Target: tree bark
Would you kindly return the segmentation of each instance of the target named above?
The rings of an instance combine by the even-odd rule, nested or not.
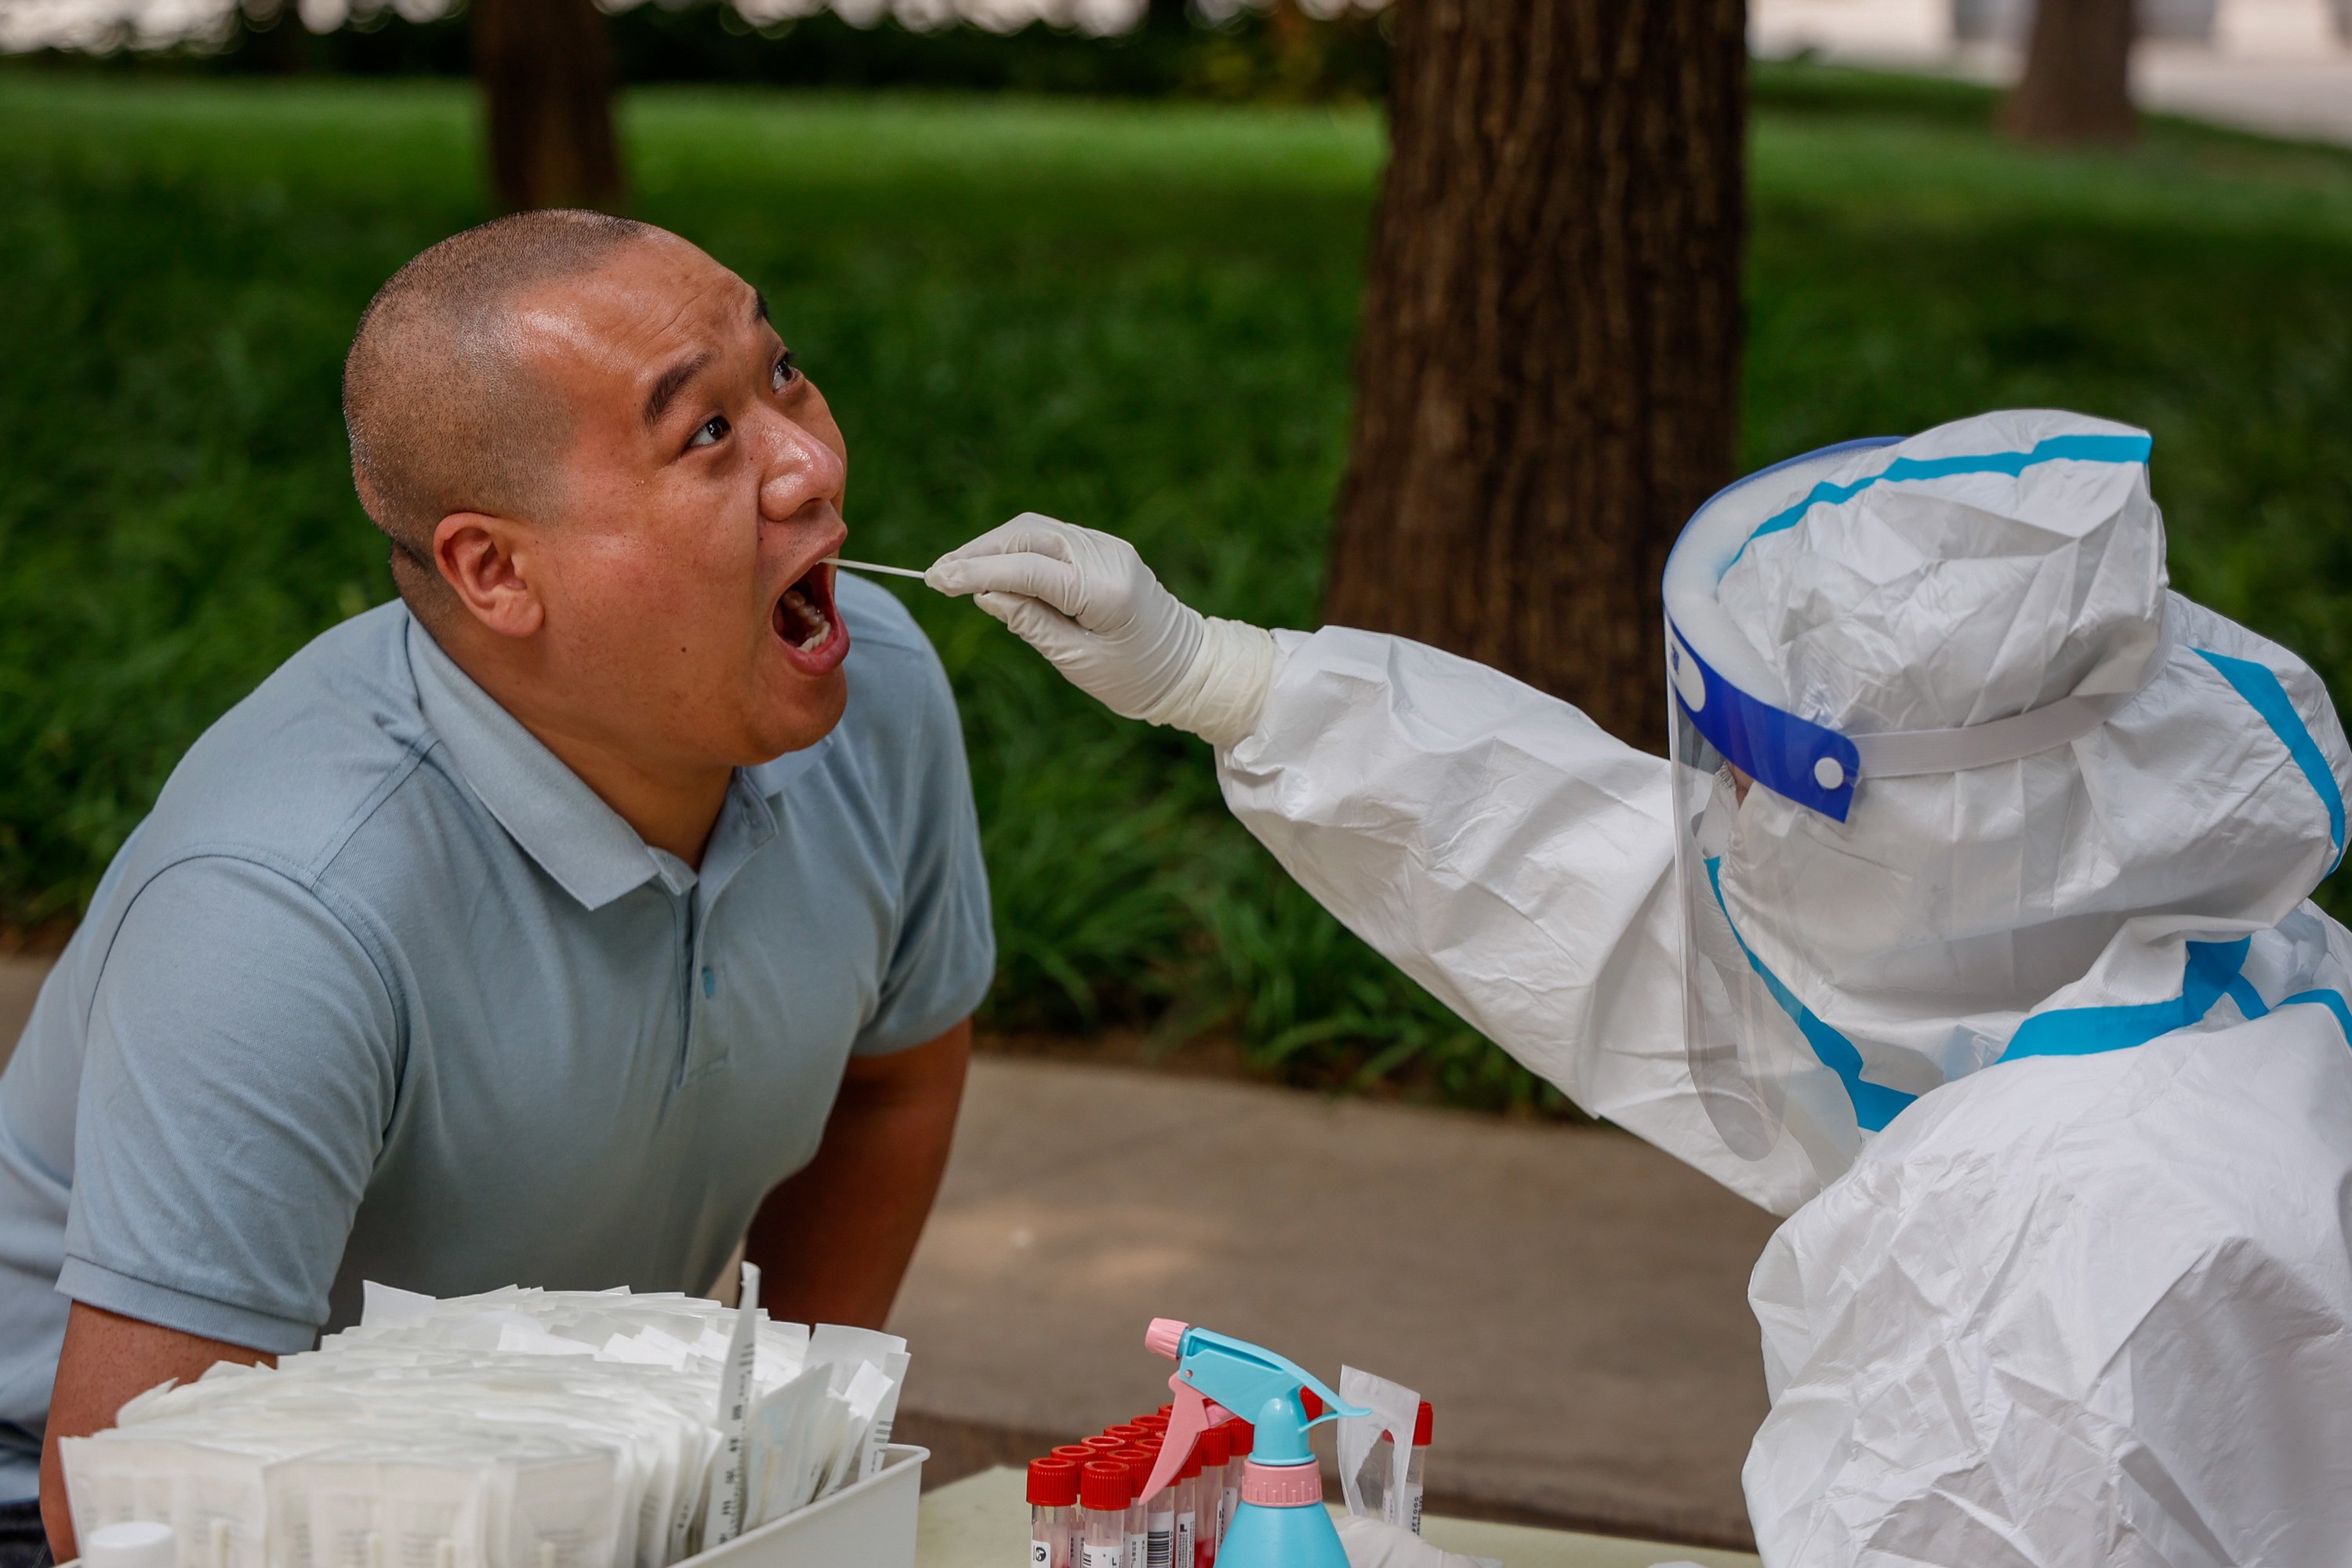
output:
[[[2049,142],[2119,142],[2132,139],[2138,126],[2129,90],[2129,58],[2135,34],[2135,0],[2040,0],[2034,10],[2022,76],[2002,109],[2004,128],[2021,140]]]
[[[605,18],[589,0],[473,0],[471,35],[476,74],[484,95],[491,177],[495,195],[509,211],[556,206],[616,207],[624,197],[624,187],[612,112],[613,61]]]
[[[1392,149],[1374,230],[1356,365],[1358,401],[1352,453],[1334,525],[1327,620],[1397,633],[1486,662],[1573,702],[1626,742],[1662,750],[1664,679],[1660,579],[1666,551],[1689,514],[1733,473],[1738,400],[1747,64],[1743,0],[1401,0],[1390,115]]]

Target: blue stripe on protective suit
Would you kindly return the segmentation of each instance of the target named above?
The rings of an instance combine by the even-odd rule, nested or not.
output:
[[[1916,1097],[1863,1079],[1863,1058],[1849,1039],[1816,1016],[1754,954],[1732,921],[1720,891],[1719,858],[1709,858],[1705,863],[1717,901],[1747,961],[1779,1006],[1791,1018],[1819,1060],[1839,1077],[1852,1102],[1858,1124],[1866,1131],[1880,1131]]]
[[[2282,1007],[2298,1005],[2315,1005],[2324,1006],[2333,1015],[2348,1044],[2352,1044],[2352,1004],[2339,992],[2331,988],[2314,988],[2285,997],[2277,1005]],[[2261,998],[2251,984],[2242,975],[2231,983],[2227,993],[2239,1006],[2242,1016],[2250,1021],[2263,1017],[2272,1010]]]
[[[1883,471],[1845,484],[1820,482],[1806,497],[1764,521],[1735,552],[1732,563],[1759,538],[1794,527],[1815,504],[1839,504],[1882,482],[1930,479],[1982,473],[2019,474],[2026,468],[2051,461],[2069,459],[2121,463],[2146,463],[2153,444],[2150,437],[2075,434],[2050,437],[2037,443],[2030,451],[1963,456],[1937,458],[1898,458]]]
[[[2003,1061],[2038,1056],[2078,1056],[2131,1047],[2200,1021],[2225,994],[2234,996],[2252,939],[2242,938],[2228,942],[2188,942],[2182,994],[2165,1002],[2056,1009],[2029,1017],[2018,1029],[1999,1059]]]
[[[2338,864],[2346,847],[2346,805],[2329,763],[2273,671],[2259,663],[2200,648],[2193,650],[2215,668],[2241,696],[2267,722],[2312,785],[2326,811]]]

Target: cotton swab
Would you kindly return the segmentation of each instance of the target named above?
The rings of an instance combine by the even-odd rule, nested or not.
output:
[[[823,557],[824,563],[860,572],[892,575],[921,581],[927,576],[924,571],[845,559],[837,556]]]

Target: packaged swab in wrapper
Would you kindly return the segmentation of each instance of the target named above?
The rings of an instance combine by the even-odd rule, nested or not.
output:
[[[677,1295],[507,1289],[445,1301],[369,1285],[361,1323],[268,1369],[219,1364],[194,1383],[149,1390],[123,1406],[115,1427],[60,1445],[77,1534],[130,1520],[172,1526],[182,1568],[659,1568],[796,1511],[877,1471],[908,1363],[904,1340],[867,1331],[773,1322],[759,1309],[757,1270],[747,1268],[739,1308]]]
[[[1351,1568],[1501,1568],[1490,1560],[1448,1553],[1420,1538],[1423,1475],[1433,1421],[1429,1405],[1413,1390],[1350,1366],[1343,1366],[1339,1386],[1343,1402],[1365,1413],[1340,1415],[1335,1424],[1335,1447],[1347,1518],[1339,1521],[1339,1537]]]

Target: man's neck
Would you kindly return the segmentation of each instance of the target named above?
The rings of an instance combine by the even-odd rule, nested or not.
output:
[[[546,683],[501,647],[484,647],[462,627],[432,632],[448,658],[632,827],[646,845],[665,850],[698,870],[732,778],[732,768],[718,767],[667,771],[649,768],[616,742],[614,737],[575,709],[550,697]]]

